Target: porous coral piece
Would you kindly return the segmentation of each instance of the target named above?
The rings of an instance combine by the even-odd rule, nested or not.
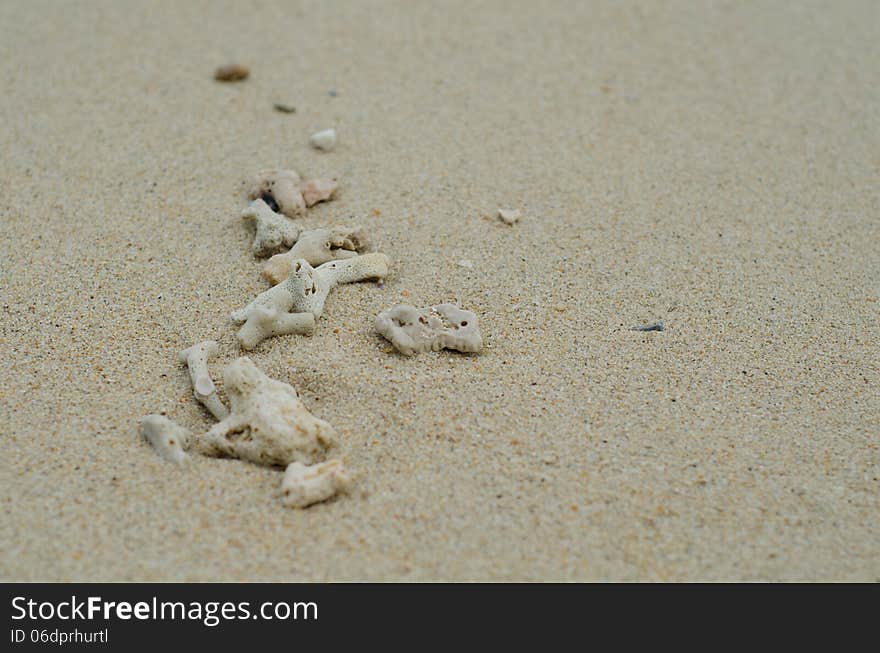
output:
[[[152,446],[161,457],[168,461],[179,465],[184,463],[189,458],[185,451],[189,443],[190,435],[188,430],[163,415],[152,414],[143,418],[140,423],[140,433]]]
[[[209,371],[208,364],[209,360],[218,353],[218,342],[211,340],[206,340],[180,352],[179,356],[180,362],[186,362],[193,390],[193,394],[197,401],[203,404],[216,419],[224,419],[228,414],[228,410],[220,399]]]
[[[310,313],[289,313],[284,310],[262,306],[258,306],[251,311],[246,321],[237,334],[241,347],[246,350],[251,350],[264,340],[270,337],[289,334],[312,335],[316,325],[315,317]]]
[[[417,309],[411,306],[400,304],[380,313],[375,320],[375,329],[393,344],[397,350],[408,356],[427,351],[438,351],[444,348],[465,352],[477,352],[483,347],[476,314],[459,308],[453,304],[440,304],[424,309]]]
[[[246,356],[237,359],[224,370],[224,384],[231,403],[231,414],[208,431],[202,439],[206,453],[232,457],[264,465],[286,466],[293,462],[311,464],[323,458],[326,452],[333,444],[335,437],[334,429],[326,422],[310,414],[291,385],[268,377]]]
[[[269,205],[262,199],[255,199],[241,214],[242,218],[253,223],[255,227],[255,235],[252,247],[254,254],[259,257],[269,256],[285,248],[289,248],[297,242],[300,232],[300,228],[288,218],[273,211]]]
[[[293,170],[272,169],[259,172],[253,180],[247,196],[252,200],[261,199],[268,204],[272,210],[276,210],[292,218],[300,216],[305,210],[306,204],[300,189],[301,179],[298,173]]]
[[[383,279],[388,275],[389,257],[380,253],[370,253],[342,260],[328,262],[315,268],[306,261],[301,259],[295,262],[287,280],[261,293],[246,307],[231,314],[231,320],[240,323],[249,319],[259,307],[274,309],[280,312],[291,312],[295,313],[310,312],[317,320],[321,316],[326,298],[330,291],[340,284],[372,279]]]
[[[349,489],[352,479],[341,461],[335,459],[312,466],[306,466],[299,462],[292,463],[286,468],[282,483],[282,501],[287,507],[302,508],[326,500]]]
[[[287,279],[295,260],[303,259],[313,266],[319,266],[330,261],[351,258],[367,249],[369,245],[366,229],[359,226],[326,228],[303,231],[296,243],[288,252],[274,255],[265,265],[262,272],[263,277],[275,285]]]
[[[332,199],[338,187],[337,179],[311,179],[305,180],[300,183],[300,189],[306,206],[311,207],[318,203]]]

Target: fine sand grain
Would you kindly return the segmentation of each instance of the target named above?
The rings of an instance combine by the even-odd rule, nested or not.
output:
[[[0,2],[0,493],[0,579],[14,580],[880,579],[880,2],[834,2],[318,2],[42,2]],[[302,228],[362,223],[395,267],[385,286],[359,282],[333,291],[314,336],[267,339],[250,356],[267,374],[297,386],[308,409],[336,427],[346,465],[357,476],[353,494],[301,511],[284,508],[278,497],[282,473],[234,460],[194,457],[186,470],[164,462],[137,433],[141,417],[162,411],[198,436],[213,423],[194,398],[178,351],[208,338],[220,342],[214,377],[239,354],[228,315],[265,288],[244,221],[244,180],[261,169],[290,166],[313,177],[340,177],[339,197],[308,210]],[[445,351],[404,358],[372,329],[376,313],[397,303],[425,306],[453,302],[477,313],[486,348],[477,356]],[[249,79],[229,85],[213,80],[214,69],[231,61],[250,67]],[[341,137],[331,154],[309,148],[309,135],[331,125]],[[498,208],[519,209],[523,217],[511,227],[497,219]],[[661,320],[662,333],[630,330]],[[297,108],[286,116],[272,107],[281,100]]]

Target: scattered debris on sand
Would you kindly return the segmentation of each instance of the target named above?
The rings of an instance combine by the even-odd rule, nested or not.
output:
[[[190,458],[186,452],[190,444],[206,455],[237,458],[261,465],[286,468],[281,486],[283,505],[302,509],[348,491],[352,479],[340,459],[326,460],[326,453],[335,445],[335,432],[331,425],[309,413],[292,385],[267,377],[248,357],[239,357],[224,369],[223,382],[230,408],[222,402],[207,365],[218,354],[218,342],[207,339],[179,352],[179,360],[186,363],[194,397],[219,421],[200,438],[192,438],[189,431],[163,415],[149,415],[140,422],[140,431],[160,456],[179,465]],[[262,276],[274,285],[243,308],[230,314],[233,322],[241,325],[236,335],[242,349],[250,350],[270,337],[290,334],[313,335],[329,294],[337,285],[376,279],[383,289],[391,259],[383,253],[368,252],[369,238],[363,226],[341,226],[303,230],[291,219],[301,217],[312,205],[332,199],[338,187],[337,179],[304,179],[292,168],[259,171],[246,192],[251,203],[240,216],[254,225],[253,253],[258,257],[272,256],[263,267]],[[478,353],[483,345],[476,314],[451,304],[439,304],[422,310],[402,303],[378,314],[374,327],[404,355],[447,349]],[[334,128],[314,133],[309,143],[318,150],[330,151],[338,140]],[[220,81],[234,81],[247,78],[248,69],[237,65],[220,68],[214,76]],[[519,211],[499,210],[499,218],[509,225],[519,221]],[[276,102],[274,109],[293,114],[295,107]],[[461,259],[456,265],[473,270],[473,260]],[[382,213],[374,208],[370,214],[376,218]],[[402,297],[409,297],[409,290],[401,290]]]

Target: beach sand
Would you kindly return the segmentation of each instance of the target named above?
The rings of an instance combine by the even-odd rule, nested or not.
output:
[[[880,580],[880,112],[880,5],[875,2],[454,3],[364,2],[43,2],[0,4],[0,354],[0,576],[5,580]],[[315,336],[268,339],[249,356],[269,375],[295,385],[310,411],[334,424],[356,484],[353,494],[299,512],[280,505],[281,472],[237,461],[196,457],[184,471],[162,460],[137,433],[140,418],[161,411],[199,435],[213,423],[192,394],[178,351],[208,337],[221,343],[214,376],[239,354],[228,315],[265,288],[244,221],[244,179],[261,169],[280,166],[341,179],[339,199],[313,208],[301,222],[307,228],[361,222],[395,264],[386,285],[352,284],[333,291]],[[374,315],[397,302],[423,306],[452,300],[480,315],[485,347],[481,355],[440,352],[405,358],[373,331]],[[332,125],[340,135],[337,149],[323,154],[307,146],[310,133]],[[248,81],[214,82],[213,69],[229,62],[251,67]],[[495,218],[498,207],[522,210],[520,223],[509,227]],[[643,334],[629,327],[659,320],[667,329]],[[293,104],[295,115],[273,111],[273,103]]]

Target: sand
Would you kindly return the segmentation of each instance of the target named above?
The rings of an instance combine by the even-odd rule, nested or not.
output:
[[[880,580],[880,284],[880,10],[877,2],[766,2],[565,3],[257,2],[5,2],[0,5],[0,355],[0,489],[0,576],[5,580]],[[264,371],[297,387],[310,411],[337,427],[346,464],[359,476],[354,495],[299,511],[283,508],[278,497],[282,473],[233,460],[199,458],[184,472],[162,461],[136,433],[140,417],[160,411],[199,434],[212,422],[193,398],[177,351],[207,337],[220,341],[219,371],[239,354],[228,315],[265,289],[243,220],[243,178],[275,165],[342,178],[339,198],[310,210],[304,228],[361,221],[395,265],[387,285],[353,284],[333,291],[314,337],[285,336],[266,341],[250,356]],[[480,315],[486,347],[479,357],[445,352],[402,358],[371,327],[376,312],[401,301],[421,306],[452,300]],[[232,85],[213,81],[214,68],[234,61],[251,67],[250,79]],[[308,147],[311,133],[335,126],[340,144],[329,154]],[[498,207],[521,209],[522,221],[509,227],[494,217]],[[664,332],[634,332],[630,327],[660,320]],[[279,113],[273,103],[293,104],[296,114]]]

